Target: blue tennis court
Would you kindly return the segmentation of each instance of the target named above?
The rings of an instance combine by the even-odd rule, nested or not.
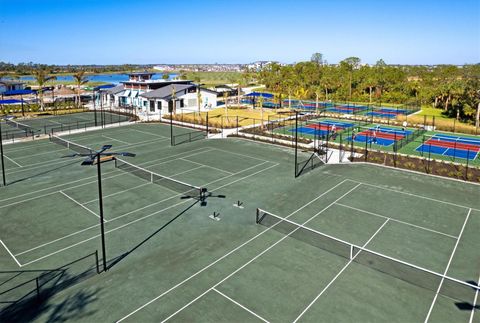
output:
[[[338,131],[339,130],[353,127],[354,123],[343,122],[337,121],[325,120],[327,121],[320,121],[322,122],[308,124],[304,126],[298,128],[298,132],[304,134],[324,136],[331,132],[331,126],[335,125]],[[290,132],[295,132],[295,128],[291,128],[293,129],[289,129]]]
[[[440,155],[470,160],[474,160],[480,151],[480,139],[451,135],[437,134],[432,137],[416,148],[416,151],[427,153]]]
[[[383,127],[377,126],[368,129],[357,134],[354,139],[355,142],[366,142],[384,146],[388,146],[393,145],[397,141],[412,133],[412,131],[408,130],[400,130],[402,129]],[[348,140],[352,140],[351,136],[346,139]]]

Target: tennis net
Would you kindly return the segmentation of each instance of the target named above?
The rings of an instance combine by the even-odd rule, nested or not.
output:
[[[50,135],[50,141],[70,149],[78,153],[85,154],[93,154],[94,152],[93,150],[87,147],[77,144],[54,135]]]
[[[33,133],[33,131],[32,127],[26,125],[9,119],[5,119],[6,124],[12,127],[14,127],[23,130],[27,132]]]
[[[150,182],[164,187],[175,192],[180,193],[186,196],[197,198],[201,198],[204,191],[207,191],[200,187],[195,186],[155,173],[137,166],[129,163],[119,158],[115,158],[115,167],[120,169],[126,172]]]
[[[331,236],[260,209],[257,209],[256,219],[256,223],[266,226],[288,236],[313,246],[340,256],[352,261],[420,287],[436,292],[439,287],[441,287],[438,293],[451,298],[465,302],[472,303],[480,287],[435,272],[361,247]]]

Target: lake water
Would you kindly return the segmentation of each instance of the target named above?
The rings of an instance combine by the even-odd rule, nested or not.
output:
[[[94,82],[103,82],[107,83],[118,84],[124,81],[128,81],[128,74],[94,74],[92,75],[87,75],[86,77],[89,81]],[[61,75],[56,77],[58,81],[72,81],[74,80],[72,75]],[[33,81],[36,79],[32,76],[21,76],[19,80],[26,81]],[[162,79],[163,73],[156,73],[151,77],[154,79]],[[177,74],[169,74],[169,80],[177,76]]]

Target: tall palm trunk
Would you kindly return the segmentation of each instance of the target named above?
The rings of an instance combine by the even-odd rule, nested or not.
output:
[[[475,121],[475,125],[477,129],[480,125],[480,100],[477,105]]]

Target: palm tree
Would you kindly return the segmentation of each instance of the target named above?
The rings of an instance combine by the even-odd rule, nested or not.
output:
[[[75,84],[77,87],[77,93],[76,104],[77,108],[79,108],[81,103],[80,94],[81,86],[87,83],[89,81],[88,80],[85,75],[86,74],[85,70],[78,70],[72,75],[74,79]],[[95,100],[95,97],[92,99]]]
[[[50,80],[55,79],[57,78],[54,76],[50,76],[48,75],[48,71],[44,68],[33,69],[32,73],[39,87],[38,94],[39,94],[40,106],[40,111],[44,111],[43,90],[44,85]]]
[[[198,112],[201,118],[201,113],[200,115],[201,109],[202,99],[200,90],[200,86],[198,86],[197,89],[197,98]]]

